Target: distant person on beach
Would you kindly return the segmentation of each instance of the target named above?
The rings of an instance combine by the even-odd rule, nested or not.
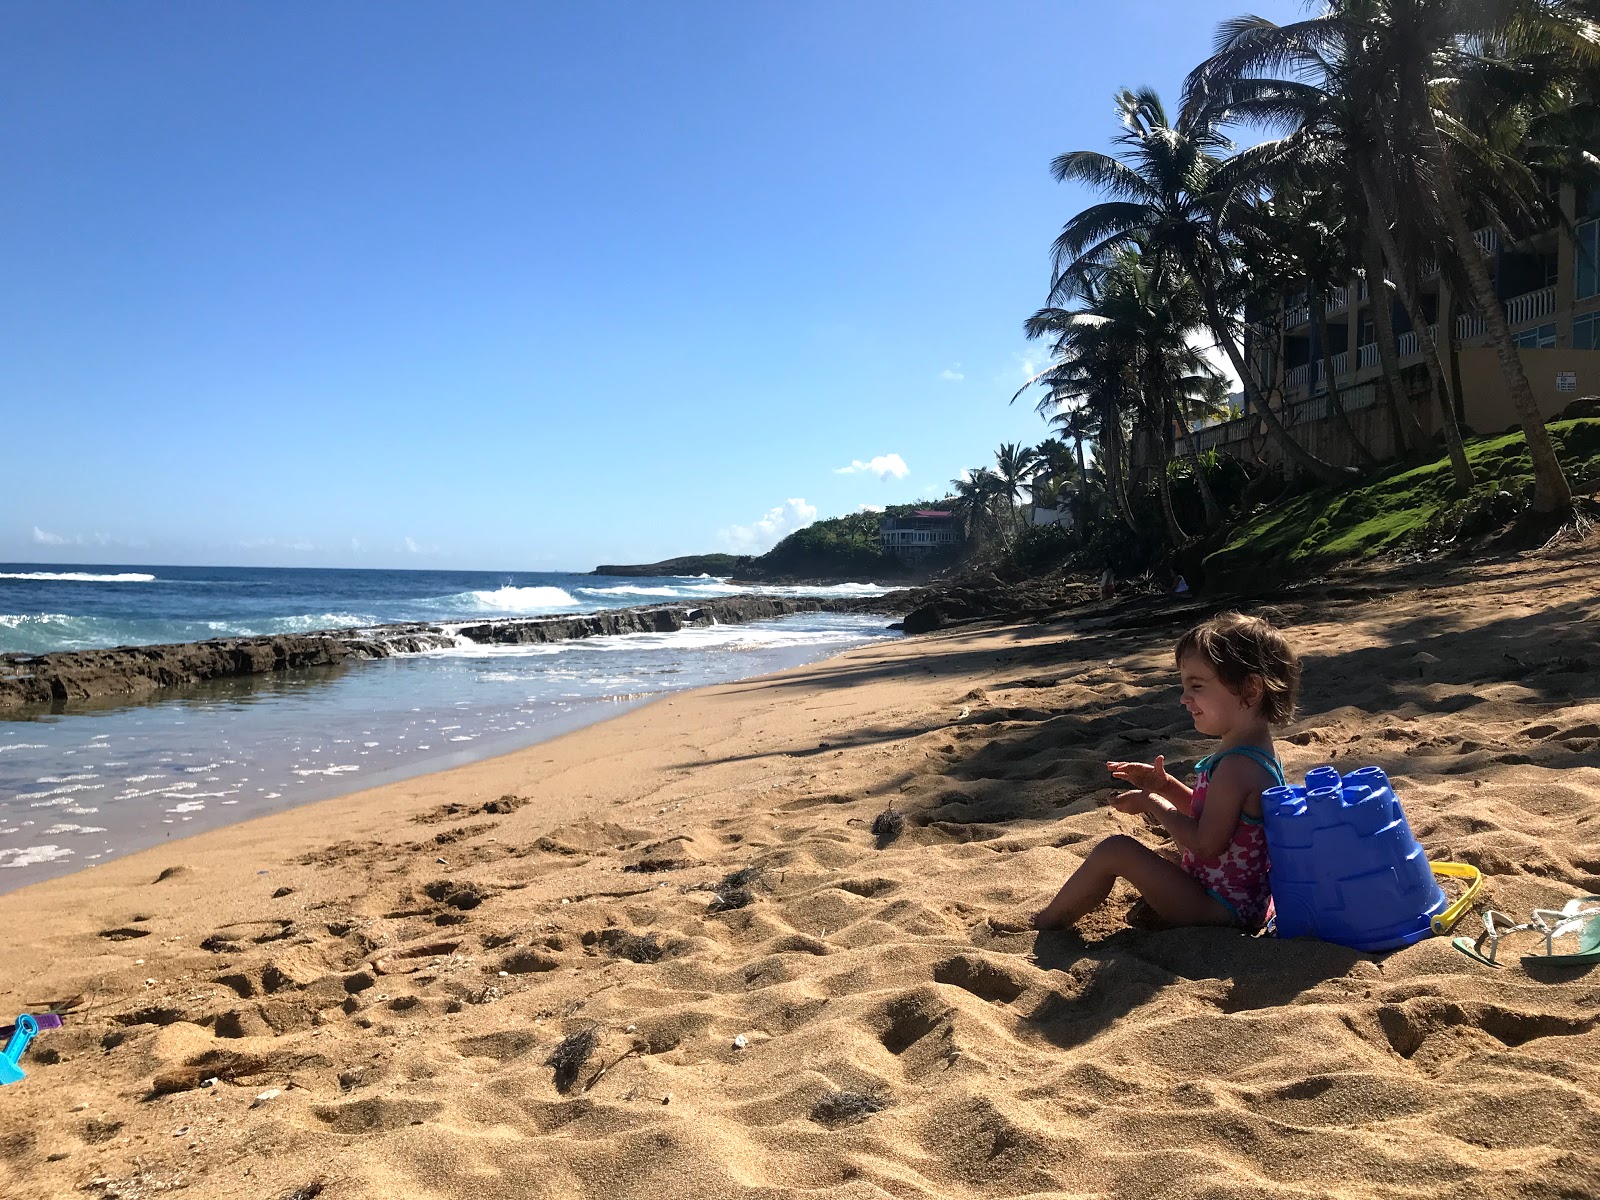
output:
[[[1116,591],[1116,582],[1114,573],[1109,566],[1104,571],[1100,580],[1100,596],[1102,600],[1114,598]]]
[[[1118,877],[1130,881],[1160,918],[1177,925],[1233,925],[1254,931],[1264,921],[1269,900],[1267,848],[1262,823],[1261,793],[1285,781],[1274,751],[1270,728],[1292,717],[1299,680],[1299,660],[1281,633],[1261,619],[1230,613],[1208,620],[1185,633],[1174,649],[1182,687],[1181,700],[1199,732],[1221,739],[1217,750],[1199,763],[1193,788],[1166,773],[1163,755],[1153,763],[1107,762],[1113,776],[1132,785],[1112,802],[1119,811],[1146,815],[1165,829],[1182,852],[1179,862],[1166,858],[1129,835],[1112,835],[1098,844],[1031,924],[1040,930],[1070,925],[1105,901]]]

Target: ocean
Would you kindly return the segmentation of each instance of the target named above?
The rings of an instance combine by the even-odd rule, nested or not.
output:
[[[812,613],[759,622],[541,644],[456,647],[339,667],[243,678],[162,693],[151,699],[0,720],[0,892],[208,828],[520,748],[674,691],[765,674],[894,635],[888,617]],[[888,590],[872,585],[744,588],[712,577],[613,577],[542,573],[0,564],[0,652],[35,653],[420,621],[449,625],[492,618],[571,614],[755,593],[797,596],[863,596]]]

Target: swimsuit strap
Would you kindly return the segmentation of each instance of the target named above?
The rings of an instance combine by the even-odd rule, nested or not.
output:
[[[1211,772],[1222,759],[1232,755],[1241,755],[1246,756],[1271,773],[1278,786],[1284,786],[1285,778],[1280,764],[1276,759],[1258,748],[1250,746],[1240,746],[1220,751],[1214,755],[1208,756],[1196,765],[1197,772]]]

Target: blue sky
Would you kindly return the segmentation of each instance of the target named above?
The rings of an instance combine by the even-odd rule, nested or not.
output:
[[[1049,179],[1049,159],[1067,149],[1108,147],[1115,88],[1150,83],[1172,98],[1222,18],[1248,10],[1285,20],[1301,10],[1290,0],[1149,0],[1141,5],[1011,2],[274,3],[182,2],[151,5],[0,2],[0,255],[7,281],[0,293],[0,561],[560,569],[718,550],[760,551],[805,519],[942,494],[961,469],[986,463],[999,443],[1047,435],[1029,402],[1006,403],[1040,353],[1019,330],[1044,297],[1050,238],[1089,197]]]

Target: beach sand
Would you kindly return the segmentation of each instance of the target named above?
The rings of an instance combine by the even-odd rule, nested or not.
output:
[[[149,1197],[177,1188],[206,1197],[770,1197],[1578,1197],[1600,1193],[1600,973],[1522,967],[1517,938],[1499,972],[1470,961],[1437,937],[1383,957],[1220,930],[1157,930],[1120,890],[1075,932],[1035,935],[1024,924],[1098,837],[1120,830],[1160,843],[1140,821],[1109,810],[1108,757],[1193,761],[1207,750],[1177,704],[1169,646],[1196,608],[1164,616],[1136,604],[1023,626],[975,626],[862,650],[775,676],[685,693],[522,752],[198,836],[0,898],[6,938],[0,1011],[77,998],[64,1026],[35,1042],[24,1083],[0,1088],[0,1192],[7,1197]],[[1600,660],[1595,545],[1478,565],[1358,575],[1298,594],[1272,611],[1305,657],[1303,712],[1278,743],[1293,776],[1320,762],[1386,767],[1430,856],[1481,865],[1490,904],[1517,915],[1600,887]],[[598,1041],[563,1093],[547,1060],[564,1037],[593,1028]],[[903,836],[879,850],[868,826],[890,802],[906,816]],[[728,874],[752,869],[748,905],[712,911],[742,898]]]

